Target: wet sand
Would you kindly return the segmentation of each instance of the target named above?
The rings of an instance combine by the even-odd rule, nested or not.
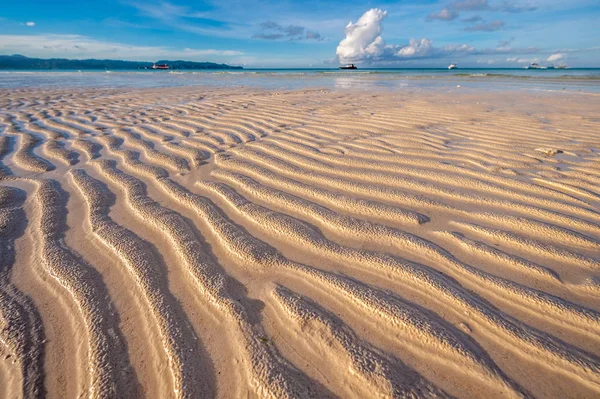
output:
[[[285,91],[186,87],[167,89],[2,89],[0,95],[0,397],[358,397],[486,397],[592,398],[600,393],[600,95],[577,93],[486,92],[481,90],[369,92],[315,90]]]

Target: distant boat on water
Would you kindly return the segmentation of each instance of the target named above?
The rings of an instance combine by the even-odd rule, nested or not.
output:
[[[455,69],[457,68],[457,64],[455,63],[451,63],[448,67],[449,70]]]
[[[171,68],[166,64],[156,64],[154,63],[152,67],[152,69],[166,70]]]
[[[346,70],[354,70],[358,68],[354,65],[356,64],[348,64],[344,66],[339,66],[339,69]]]
[[[539,63],[533,62],[525,69],[548,69],[548,67],[543,67],[538,64]]]

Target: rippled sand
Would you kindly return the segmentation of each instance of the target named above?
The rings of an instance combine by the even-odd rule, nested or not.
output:
[[[244,89],[181,88],[141,90],[0,90],[0,397],[296,397],[598,397],[600,389],[600,97],[582,94],[464,93],[420,93],[278,92]]]

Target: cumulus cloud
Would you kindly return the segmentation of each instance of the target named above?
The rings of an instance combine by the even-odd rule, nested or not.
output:
[[[565,54],[561,53],[556,53],[551,55],[550,55],[547,60],[549,62],[555,62],[561,60],[565,58]]]
[[[35,22],[29,21],[28,22],[24,22],[20,23],[20,25],[29,27],[33,27],[37,24]]]
[[[428,21],[437,20],[446,21],[450,21],[455,19],[459,16],[457,12],[453,10],[449,10],[448,8],[445,8],[440,11],[436,13],[435,12],[430,14],[427,19]]]
[[[420,56],[425,56],[431,53],[432,49],[432,41],[428,39],[424,38],[417,40],[411,38],[408,45],[402,47],[397,51],[397,55],[405,57]]]
[[[338,59],[343,63],[364,61],[365,62],[382,62],[399,61],[414,58],[441,57],[474,52],[474,47],[465,45],[452,45],[441,48],[434,47],[432,40],[426,38],[418,39],[411,38],[408,44],[404,45],[386,44],[381,35],[383,30],[382,24],[388,13],[378,8],[373,8],[364,13],[356,22],[349,22],[345,29],[346,36],[338,45],[336,52]]]
[[[345,28],[346,37],[340,42],[336,50],[338,57],[343,61],[347,60],[351,61],[364,59],[375,58],[383,54],[385,47],[384,41],[380,35],[382,32],[382,21],[387,17],[387,12],[377,8],[373,8],[364,13],[356,23],[349,22]]]
[[[313,40],[320,41],[324,39],[318,32],[309,30],[302,26],[294,25],[283,26],[273,21],[266,21],[259,24],[260,32],[254,34],[252,37],[257,39],[270,40],[286,39],[291,41],[302,40]]]
[[[499,30],[503,28],[505,24],[504,22],[500,20],[495,20],[497,21],[493,21],[485,23],[478,24],[464,28],[466,29],[463,30],[472,32],[474,31],[478,31],[491,32]]]
[[[95,58],[136,60],[143,61],[151,61],[161,58],[173,58],[197,60],[204,61],[206,56],[227,57],[243,55],[243,52],[232,50],[200,49],[183,48],[179,49],[161,46],[137,46],[123,43],[97,40],[89,37],[78,35],[53,34],[49,35],[0,35],[0,47],[7,53],[17,53],[35,57]]]

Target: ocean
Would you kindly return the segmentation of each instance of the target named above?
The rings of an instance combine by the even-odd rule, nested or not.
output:
[[[406,88],[418,90],[425,89],[441,89],[459,86],[466,88],[482,88],[493,90],[523,89],[537,91],[580,91],[600,93],[600,68],[545,69],[531,70],[520,68],[468,68],[449,70],[445,69],[362,69],[346,71],[335,69],[255,69],[233,70],[181,70],[159,71],[87,70],[83,71],[63,70],[39,71],[0,71],[0,88],[45,88],[54,87],[58,88],[73,87],[86,88],[90,87],[109,88],[144,88],[192,86],[252,87],[283,90],[288,89],[318,88],[341,89],[386,89],[391,90]]]

